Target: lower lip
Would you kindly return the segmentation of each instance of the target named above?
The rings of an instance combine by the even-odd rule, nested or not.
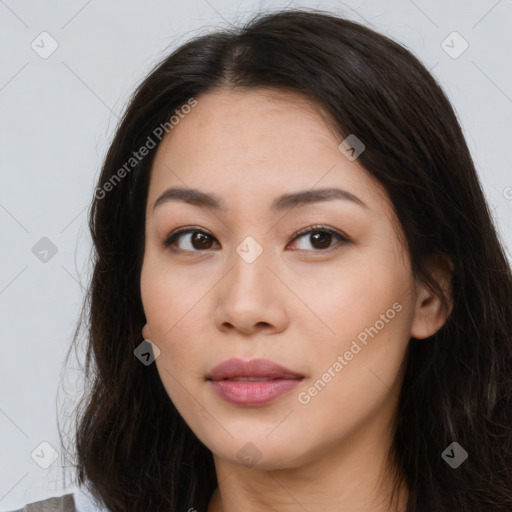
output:
[[[216,393],[222,398],[228,402],[235,405],[250,407],[255,407],[265,405],[273,401],[284,394],[293,389],[303,380],[301,379],[274,379],[276,380],[254,382],[248,381],[218,380],[217,381],[211,380],[211,384]]]

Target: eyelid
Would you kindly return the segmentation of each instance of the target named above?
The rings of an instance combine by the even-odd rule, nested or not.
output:
[[[326,232],[339,238],[339,243],[327,249],[322,249],[309,251],[302,249],[298,249],[297,251],[320,253],[327,253],[337,249],[340,245],[344,245],[351,242],[351,239],[343,233],[338,230],[325,225],[311,225],[298,231],[293,234],[290,241],[292,242],[304,235],[315,232],[320,231]],[[171,233],[163,242],[164,248],[169,248],[181,234],[188,234],[198,232],[205,234],[218,242],[214,236],[206,230],[198,226],[184,226]],[[209,251],[207,250],[200,250],[194,251],[179,249],[174,250],[178,252],[191,253],[199,253]]]
[[[325,225],[311,225],[296,232],[292,237],[292,241],[301,236],[308,233],[318,231],[325,231],[339,236],[348,240],[348,237],[338,230]]]
[[[291,242],[305,235],[316,232],[326,232],[338,238],[338,243],[326,249],[313,250],[297,249],[295,251],[304,252],[314,253],[321,254],[326,254],[339,249],[344,245],[352,243],[352,240],[346,235],[342,232],[334,228],[324,225],[311,225],[296,232],[292,237]]]
[[[165,248],[168,248],[175,242],[179,235],[184,234],[188,234],[196,232],[200,232],[207,235],[216,240],[214,236],[210,233],[204,229],[198,226],[186,226],[177,229],[167,236],[162,243]],[[175,249],[176,252],[205,252],[203,251],[192,251],[180,249]]]

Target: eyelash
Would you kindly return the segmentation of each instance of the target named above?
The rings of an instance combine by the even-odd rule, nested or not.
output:
[[[338,231],[323,225],[314,225],[300,230],[294,234],[291,240],[292,242],[305,235],[318,232],[328,233],[339,239],[338,243],[333,246],[326,249],[315,249],[311,252],[321,252],[328,253],[338,249],[342,246],[352,242],[351,240]],[[184,227],[186,228],[181,228],[171,234],[164,240],[163,245],[166,248],[171,247],[176,241],[180,235],[198,232],[214,238],[208,233],[200,228],[190,227]],[[205,252],[200,250],[174,249],[177,252]],[[303,249],[297,249],[300,251],[307,251]]]

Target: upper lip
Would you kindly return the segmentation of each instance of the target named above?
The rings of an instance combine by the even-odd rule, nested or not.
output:
[[[244,361],[240,359],[233,358],[223,362],[212,369],[207,376],[207,380],[217,380],[230,379],[244,377],[267,378],[273,379],[280,378],[299,379],[305,376],[286,368],[268,359],[253,359],[248,361]]]

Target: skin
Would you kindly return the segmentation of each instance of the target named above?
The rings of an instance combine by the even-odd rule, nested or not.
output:
[[[151,175],[146,214],[145,252],[141,276],[141,293],[147,322],[141,333],[161,350],[155,362],[167,393],[190,428],[213,454],[219,484],[210,501],[209,512],[260,511],[389,511],[390,490],[394,482],[390,474],[388,453],[402,378],[403,359],[410,337],[422,339],[434,334],[447,319],[438,297],[412,277],[408,256],[398,236],[399,225],[385,191],[357,161],[350,161],[338,148],[341,140],[322,108],[298,94],[268,89],[241,91],[222,89],[196,97],[198,104],[166,136],[157,151]],[[213,367],[232,356],[244,359],[267,358],[306,376],[299,386],[266,406],[251,408],[229,404],[215,394],[204,377]],[[306,405],[300,402],[297,395],[308,390],[350,347],[356,336],[372,325],[397,302],[402,308],[362,348]],[[340,199],[313,203],[277,213],[269,211],[270,202],[281,194],[326,187],[344,188],[362,200],[368,208]],[[174,200],[153,208],[156,199],[169,187],[195,188],[218,195],[228,205],[225,213]],[[206,248],[186,233],[175,242],[174,251],[162,243],[172,231],[189,225],[206,232]],[[318,241],[310,233],[293,240],[298,230],[320,224],[340,232],[351,241],[345,244],[334,236]],[[254,238],[264,251],[254,262],[248,264],[235,250],[248,235]],[[260,457],[255,465],[245,465],[236,454],[250,441]],[[443,283],[448,277],[445,266],[432,263],[432,272]],[[398,495],[396,510],[405,511],[406,487]]]

